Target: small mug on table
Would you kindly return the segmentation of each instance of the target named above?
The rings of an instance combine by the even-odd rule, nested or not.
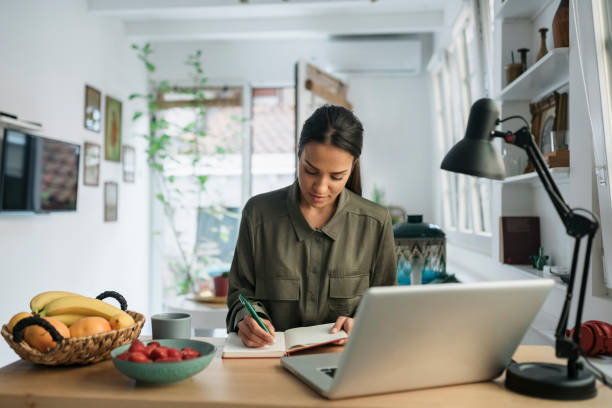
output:
[[[191,315],[186,313],[163,313],[154,315],[151,317],[152,331],[152,335],[153,339],[187,339],[191,338]]]

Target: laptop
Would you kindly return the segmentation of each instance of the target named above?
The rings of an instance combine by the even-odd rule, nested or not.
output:
[[[445,284],[413,286],[373,287],[366,291],[356,312],[352,332],[343,352],[282,357],[281,365],[326,398],[333,399],[492,380],[503,373],[523,337],[554,284],[549,278],[528,280]]]

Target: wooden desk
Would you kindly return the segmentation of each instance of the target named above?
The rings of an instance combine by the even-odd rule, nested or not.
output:
[[[46,368],[22,361],[11,364],[0,369],[0,406],[4,408],[11,407],[45,407],[82,408],[110,407],[114,408],[193,407],[317,407],[325,406],[343,407],[493,407],[497,408],[533,406],[542,407],[612,407],[612,391],[598,383],[598,397],[580,402],[565,402],[537,399],[516,394],[504,389],[502,377],[490,382],[446,387],[332,401],[325,400],[281,367],[278,359],[243,359],[221,360],[218,355],[204,371],[181,383],[164,386],[153,386],[137,384],[117,371],[110,360],[86,367],[64,368]],[[553,349],[547,346],[521,346],[515,356],[516,361],[555,361]],[[223,339],[203,339],[217,345],[222,345]],[[331,349],[342,349],[336,345]]]

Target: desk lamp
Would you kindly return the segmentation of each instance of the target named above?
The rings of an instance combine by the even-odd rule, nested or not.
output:
[[[599,226],[598,222],[576,213],[580,209],[571,209],[564,200],[550,173],[529,129],[529,123],[521,116],[510,116],[504,119],[499,120],[499,112],[493,100],[484,97],[473,104],[470,111],[465,137],[450,149],[441,163],[441,169],[474,176],[502,180],[505,176],[505,168],[502,158],[492,144],[492,140],[498,137],[525,150],[566,229],[566,233],[575,238],[574,250],[565,299],[555,334],[555,349],[557,357],[569,359],[566,365],[543,363],[510,363],[506,373],[506,387],[518,393],[544,398],[563,400],[576,400],[590,398],[596,396],[595,377],[589,372],[585,371],[580,355],[580,329],[592,242]],[[573,338],[566,337],[566,332],[581,239],[588,236],[577,308]],[[526,125],[515,132],[502,132],[493,129],[499,124],[509,119],[521,119]]]

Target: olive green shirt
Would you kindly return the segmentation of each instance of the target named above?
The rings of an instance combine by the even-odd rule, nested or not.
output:
[[[340,193],[336,212],[322,229],[314,229],[308,224],[299,207],[299,187],[297,180],[292,186],[252,197],[243,210],[238,239],[229,277],[229,289],[227,303],[229,309],[226,321],[228,331],[237,331],[236,325],[249,313],[238,299],[240,293],[247,297],[259,315],[271,321],[276,330],[282,331],[295,327],[335,322],[338,316],[353,316],[363,294],[369,286],[397,285],[395,251],[391,220],[387,209],[355,194],[346,188]]]

